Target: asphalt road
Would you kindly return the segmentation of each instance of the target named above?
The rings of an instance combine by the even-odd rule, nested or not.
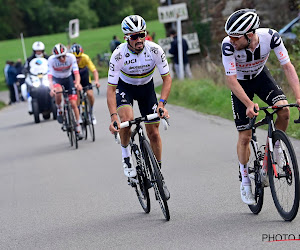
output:
[[[299,239],[300,231],[300,219],[299,214],[291,224],[283,221],[277,212],[272,200],[269,188],[266,189],[264,207],[258,216],[252,214],[247,206],[240,201],[236,146],[237,134],[233,122],[213,116],[209,116],[172,105],[167,106],[171,115],[169,131],[161,130],[163,141],[163,170],[168,187],[171,193],[169,204],[171,219],[167,223],[150,189],[152,210],[149,214],[145,214],[140,206],[133,189],[128,186],[122,169],[120,145],[115,144],[113,137],[108,130],[110,120],[105,97],[106,84],[104,80],[100,96],[96,96],[95,112],[98,122],[96,126],[96,142],[80,141],[78,151],[70,147],[65,133],[61,131],[58,122],[51,120],[34,124],[33,117],[28,115],[25,102],[9,106],[0,111],[0,136],[1,140],[0,161],[0,249],[163,249],[299,249],[300,241],[267,242],[273,239],[284,239],[285,235]],[[297,156],[300,152],[300,141],[293,140]],[[265,131],[259,131],[257,135],[264,139]]]

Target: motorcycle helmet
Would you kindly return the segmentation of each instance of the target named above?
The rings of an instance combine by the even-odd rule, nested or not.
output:
[[[33,52],[34,52],[36,57],[40,58],[41,56],[42,58],[44,53],[45,47],[44,43],[40,42],[42,41],[37,41],[33,43],[32,48]],[[42,51],[42,53],[37,54],[36,51]]]
[[[71,53],[72,53],[77,57],[81,57],[82,53],[83,55],[83,50],[80,44],[73,44],[71,48]]]
[[[58,57],[66,55],[67,51],[67,49],[63,44],[59,43],[57,44],[56,44],[52,50],[53,55],[56,57]]]
[[[236,11],[230,15],[225,24],[225,31],[229,36],[233,36],[238,37],[246,34],[253,31],[254,33],[259,26],[260,25],[259,16],[256,14],[254,9],[243,9]]]
[[[126,35],[131,33],[135,33],[143,31],[147,30],[146,29],[146,23],[144,19],[141,16],[137,15],[131,15],[124,18],[121,24],[121,28],[124,34]]]

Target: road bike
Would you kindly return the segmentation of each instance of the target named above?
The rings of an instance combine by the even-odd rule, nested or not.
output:
[[[292,144],[286,134],[282,131],[275,128],[273,117],[276,112],[285,107],[300,107],[296,104],[289,104],[285,105],[281,105],[264,107],[260,107],[259,110],[265,112],[265,117],[256,123],[256,116],[250,120],[247,129],[252,129],[252,138],[250,142],[251,153],[250,155],[248,169],[252,187],[254,187],[254,196],[257,204],[249,205],[250,210],[255,214],[258,214],[261,210],[263,205],[264,191],[264,187],[270,185],[273,200],[278,212],[285,221],[291,221],[296,217],[299,206],[299,174],[297,160]],[[268,125],[268,131],[266,145],[259,145],[256,134],[256,128],[266,124]],[[295,120],[295,123],[299,123],[299,120]],[[271,112],[267,111],[272,108]]]
[[[128,184],[135,189],[135,191],[141,206],[146,213],[149,213],[151,208],[150,201],[149,189],[153,186],[155,198],[159,203],[164,216],[167,221],[171,220],[166,196],[164,190],[165,181],[161,171],[160,167],[154,154],[151,147],[149,142],[145,136],[141,123],[143,122],[152,120],[158,117],[157,113],[141,117],[136,118],[133,120],[120,123],[120,128],[123,128],[135,125],[135,127],[132,132],[130,142],[131,152],[133,163],[132,167],[136,167],[137,174],[135,178],[129,177],[128,180]],[[169,125],[167,118],[162,119],[165,130]],[[118,134],[115,134],[116,140],[120,144],[120,139],[118,138]],[[138,138],[138,144],[135,140],[136,135]],[[114,126],[117,127],[117,123],[115,121]]]
[[[92,141],[95,141],[95,132],[94,125],[92,120],[92,116],[91,105],[87,95],[87,90],[91,89],[90,88],[90,86],[85,86],[80,94],[80,110],[79,110],[81,117],[82,122],[81,125],[83,135],[86,141],[89,132]],[[98,94],[99,96],[99,88],[97,88]],[[95,87],[97,86],[92,86]]]
[[[75,117],[69,98],[68,90],[65,90],[64,86],[62,84],[62,91],[57,91],[56,94],[58,94],[62,93],[64,98],[63,113],[63,121],[61,129],[66,132],[67,132],[67,136],[68,136],[71,147],[74,145],[77,150],[78,146],[78,141],[80,140],[76,127],[77,127],[77,123],[75,119]]]

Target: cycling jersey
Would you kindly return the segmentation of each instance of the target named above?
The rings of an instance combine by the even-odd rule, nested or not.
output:
[[[169,68],[164,51],[162,49],[158,44],[146,40],[144,49],[138,54],[131,51],[128,47],[127,43],[123,43],[116,48],[113,53],[110,60],[108,76],[108,84],[112,86],[117,86],[119,78],[126,83],[134,85],[143,85],[148,83],[152,78],[154,71],[156,65],[161,75],[164,76],[169,74]]]
[[[226,75],[237,75],[237,80],[247,80],[255,78],[262,70],[267,61],[271,50],[273,49],[281,65],[288,63],[290,61],[288,53],[285,47],[279,34],[275,30],[266,28],[260,28],[254,33],[258,35],[259,42],[257,46],[253,52],[249,49],[235,50],[233,44],[230,43],[230,39],[228,36],[223,39],[222,46],[222,59],[225,70]]]
[[[82,53],[80,60],[78,64],[79,69],[84,68],[87,66],[91,72],[94,72],[96,69],[95,65],[93,63],[90,58],[87,54]]]
[[[72,70],[74,74],[79,74],[78,64],[77,63],[75,55],[71,54],[72,53],[67,53],[65,62],[60,62],[58,58],[53,55],[49,57],[48,62],[48,76],[58,78],[67,78],[72,74]]]

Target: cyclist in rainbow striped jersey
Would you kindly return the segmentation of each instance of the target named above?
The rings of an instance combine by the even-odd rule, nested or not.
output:
[[[170,92],[172,81],[169,71],[168,63],[164,52],[158,44],[145,40],[146,34],[146,23],[144,19],[137,15],[132,15],[125,18],[122,22],[121,26],[126,42],[119,45],[114,51],[111,57],[108,75],[107,100],[108,107],[111,117],[111,123],[108,129],[113,133],[117,131],[112,124],[116,121],[119,127],[118,114],[121,122],[134,119],[133,110],[133,100],[137,100],[140,112],[142,116],[153,113],[157,113],[160,107],[164,112],[164,116],[169,117],[167,109],[165,108],[166,102]],[[128,177],[134,177],[137,171],[131,167],[132,163],[129,142],[131,133],[130,128],[124,128],[120,130],[122,156],[123,160],[124,174]],[[147,122],[145,127],[154,153],[161,166],[162,144],[159,132],[159,117],[157,119]],[[153,74],[156,66],[161,74],[163,82],[160,101],[158,103],[154,89]]]

